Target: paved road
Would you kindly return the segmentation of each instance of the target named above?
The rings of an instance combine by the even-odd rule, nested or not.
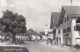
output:
[[[52,45],[54,46],[49,46],[42,44],[44,43],[37,42],[39,43],[35,42],[30,42],[25,45],[25,46],[29,51],[30,52],[80,52],[80,50],[75,50],[71,48],[58,46]]]
[[[66,46],[62,47],[57,45],[53,45],[52,47],[51,45],[47,46],[44,42],[27,42],[26,44],[23,45],[22,46],[21,45],[17,45],[17,46],[25,47],[25,49],[24,50],[25,50],[25,52],[80,52],[80,49],[76,50],[72,48]],[[20,49],[20,51],[17,51],[17,52],[20,52],[21,51],[21,52],[24,52],[24,51],[21,51],[23,48],[20,48],[18,47],[17,49],[14,50],[17,50]],[[9,48],[10,51],[11,52],[12,49],[12,47],[15,48],[14,45],[13,46],[11,46],[11,48],[8,47],[7,49]],[[7,48],[2,46],[2,47],[0,47],[0,52],[1,52],[2,49],[2,47],[5,49]],[[8,44],[7,46],[9,46]],[[4,52],[3,50],[2,52]],[[7,52],[9,52],[8,50]],[[26,49],[27,48],[27,49]],[[11,49],[11,50],[10,50]]]
[[[28,49],[26,49],[25,47],[21,47],[17,46],[19,47],[15,46],[0,46],[0,52],[29,52]]]

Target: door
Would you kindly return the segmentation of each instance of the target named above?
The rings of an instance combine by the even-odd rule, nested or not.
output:
[[[65,34],[65,45],[68,45],[69,39],[69,34]]]

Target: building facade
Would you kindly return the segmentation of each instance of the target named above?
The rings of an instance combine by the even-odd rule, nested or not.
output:
[[[47,35],[49,30],[49,28],[47,24],[45,26],[44,33],[45,31],[45,35]]]
[[[78,30],[76,30],[77,22],[76,22],[79,17],[80,19],[80,6],[63,6],[61,11],[60,14],[60,15],[56,14],[56,15],[53,14],[55,13],[51,14],[55,16],[51,17],[52,18],[54,18],[53,23],[53,25],[51,25],[53,28],[53,34],[55,37],[56,42],[59,44],[72,45],[76,45],[77,44],[76,41],[77,38],[80,38],[80,35]],[[56,20],[57,22],[57,23],[55,26]],[[59,16],[55,17],[57,15]],[[55,19],[57,18],[57,20]],[[52,24],[52,23],[51,22],[51,24]]]
[[[52,12],[51,15],[51,20],[50,29],[54,29],[52,30],[53,32],[53,41],[56,41],[56,45],[58,42],[58,25],[60,14],[60,12]]]

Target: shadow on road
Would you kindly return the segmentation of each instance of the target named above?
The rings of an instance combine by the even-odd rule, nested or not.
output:
[[[27,48],[23,47],[19,47],[13,46],[0,46],[0,52],[29,52]]]
[[[80,49],[80,45],[76,45],[73,47],[77,50],[79,50]]]

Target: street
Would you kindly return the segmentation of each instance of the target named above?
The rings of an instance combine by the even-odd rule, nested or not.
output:
[[[50,46],[52,45],[47,46],[47,45],[41,42],[29,42],[25,45],[24,45],[29,51],[30,52],[80,52],[79,48],[78,50],[68,47],[65,46],[63,47],[56,45]]]
[[[68,46],[54,45],[50,46],[52,45],[47,45],[46,42],[42,41],[43,42],[40,41],[36,42],[38,41],[28,41],[24,44],[20,44],[16,45],[12,44],[14,45],[10,44],[12,45],[8,44],[3,45],[5,44],[2,45],[4,46],[0,45],[0,52],[12,52],[16,51],[14,52],[80,52],[80,49],[76,49]],[[14,51],[13,51],[13,50],[14,50]]]
[[[0,52],[80,52],[80,0],[0,0]]]

